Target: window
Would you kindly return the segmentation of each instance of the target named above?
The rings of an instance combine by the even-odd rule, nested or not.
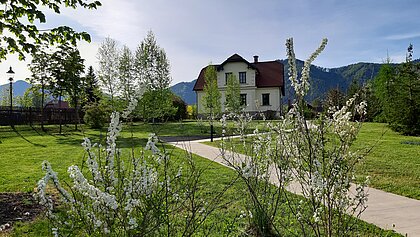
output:
[[[248,105],[247,104],[247,95],[245,94],[240,94],[241,105],[244,106]]]
[[[270,101],[269,96],[271,94],[267,93],[266,94],[262,94],[262,104],[263,106],[267,106],[270,105]]]
[[[231,75],[232,77],[232,72],[227,72],[229,73],[225,73],[225,85],[229,84],[228,83],[228,79],[230,78]]]
[[[239,83],[242,84],[246,84],[246,72],[239,72]]]

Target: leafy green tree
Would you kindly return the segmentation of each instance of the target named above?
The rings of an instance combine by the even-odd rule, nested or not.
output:
[[[203,99],[203,103],[205,110],[208,114],[209,115],[210,123],[213,124],[213,122],[216,118],[221,112],[221,94],[218,87],[217,82],[217,74],[216,69],[214,66],[210,65],[205,69],[205,84],[203,89],[204,93]]]
[[[387,64],[382,67],[378,75],[375,79],[375,92],[380,100],[385,117],[391,128],[404,134],[411,135],[420,135],[420,63],[416,63],[412,61],[413,48],[411,44],[408,48],[408,50],[406,62],[394,68]]]
[[[61,7],[68,7],[75,8],[80,7],[90,9],[95,9],[102,4],[98,1],[78,0],[8,0],[2,2],[2,10],[0,10],[0,29],[1,33],[0,40],[0,59],[6,59],[8,53],[17,53],[22,61],[25,57],[25,54],[34,54],[42,43],[50,45],[55,43],[62,44],[72,43],[74,46],[78,40],[82,40],[90,41],[90,37],[88,33],[84,32],[77,32],[67,26],[61,26],[46,30],[42,30],[38,29],[38,23],[46,23],[46,17],[43,11],[51,10],[59,15]]]
[[[391,91],[393,82],[396,75],[396,68],[390,64],[388,59],[387,63],[382,66],[374,80],[374,88],[375,94],[379,99],[381,104],[382,112],[381,116],[384,117],[385,121],[388,121],[391,115],[392,109],[392,97],[395,95]]]
[[[170,72],[170,65],[165,52],[157,43],[153,32],[149,31],[145,39],[141,42],[136,51],[134,68],[136,76],[139,82],[140,87],[144,89],[144,93],[139,102],[139,111],[144,120],[147,121],[169,117],[175,113],[176,109],[172,107],[171,93],[169,86],[171,81]]]
[[[84,72],[84,59],[81,58],[79,50],[75,47],[64,46],[60,46],[60,49],[53,54],[51,58],[52,71],[52,75],[55,79],[55,83],[56,91],[61,101],[61,96],[65,93],[69,96],[70,102],[74,107],[76,111],[76,116],[79,117],[79,109],[82,98],[83,98],[84,86],[81,74]],[[77,122],[75,127],[77,131]]]
[[[226,92],[225,97],[226,95],[225,107],[227,112],[229,112],[237,114],[241,112],[243,108],[243,105],[241,104],[240,91],[240,84],[238,80],[235,75],[230,75],[227,80],[227,85]]]
[[[52,84],[53,79],[52,77],[50,68],[51,56],[52,54],[46,52],[46,49],[44,49],[34,53],[32,56],[32,61],[28,66],[32,74],[30,78],[28,78],[31,84],[37,87],[41,90],[41,100],[40,104],[35,105],[41,109],[41,127],[44,131],[44,115],[45,97],[46,99],[45,90],[48,89]]]
[[[120,54],[119,61],[119,83],[120,93],[123,99],[126,103],[127,106],[131,98],[135,93],[136,89],[134,75],[134,57],[131,51],[127,46],[123,46],[123,47]]]

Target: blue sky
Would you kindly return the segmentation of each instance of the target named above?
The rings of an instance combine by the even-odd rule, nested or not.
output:
[[[414,58],[420,58],[420,1],[416,0],[354,0],[350,1],[338,0],[296,0],[292,1],[276,0],[214,0],[210,1],[188,0],[153,0],[102,0],[103,6],[95,11],[80,9],[64,9],[60,15],[47,14],[48,25],[69,25],[76,29],[89,32],[93,40],[91,44],[81,43],[80,50],[88,65],[97,66],[96,53],[98,45],[107,37],[115,38],[121,46],[125,44],[134,50],[150,29],[154,32],[161,47],[165,49],[171,64],[173,84],[182,81],[190,81],[196,78],[201,68],[211,62],[220,63],[232,54],[237,53],[251,61],[253,55],[259,55],[261,61],[286,58],[286,53],[284,44],[287,37],[294,37],[296,56],[305,60],[318,45],[324,36],[330,40],[325,50],[313,64],[328,68],[342,66],[359,62],[381,62],[386,58],[387,52],[394,62],[404,61],[407,47],[410,42],[414,45]],[[30,75],[25,66],[31,61],[19,62],[11,56],[9,60],[0,63],[0,71],[6,72],[9,66],[14,66],[16,73],[15,79],[21,79]],[[7,82],[6,76],[1,76],[0,84]]]

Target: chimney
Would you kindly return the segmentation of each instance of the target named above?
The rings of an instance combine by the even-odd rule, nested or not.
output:
[[[253,56],[254,60],[254,63],[258,63],[258,59],[259,57],[260,56],[257,55]]]

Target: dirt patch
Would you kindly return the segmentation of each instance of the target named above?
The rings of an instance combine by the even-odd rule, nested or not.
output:
[[[12,226],[14,222],[19,221],[31,221],[43,211],[43,207],[39,205],[33,197],[32,194],[26,193],[0,193],[0,231],[8,229]]]

